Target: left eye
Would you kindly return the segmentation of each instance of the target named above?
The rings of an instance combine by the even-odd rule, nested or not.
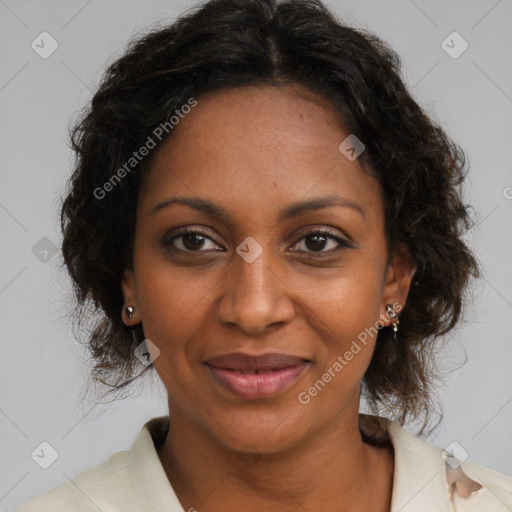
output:
[[[302,242],[308,250],[303,252],[319,252],[323,253],[328,252],[335,252],[342,249],[351,247],[349,243],[329,231],[316,230],[318,231],[311,231],[304,234],[300,241],[295,244],[295,246],[299,246]],[[331,247],[331,250],[323,250],[329,241],[334,244],[334,248]]]

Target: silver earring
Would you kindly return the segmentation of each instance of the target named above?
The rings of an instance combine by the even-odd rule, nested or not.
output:
[[[125,310],[126,313],[130,319],[132,318],[133,314],[135,308],[131,306],[127,306]]]
[[[395,343],[397,340],[397,336],[396,334],[398,330],[399,319],[397,314],[394,310],[392,306],[388,304],[387,306],[386,304],[386,310],[388,315],[392,320],[393,332]]]

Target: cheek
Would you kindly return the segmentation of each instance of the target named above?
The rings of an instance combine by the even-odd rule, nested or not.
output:
[[[355,337],[366,328],[372,326],[379,318],[381,303],[381,287],[382,281],[381,262],[365,261],[361,258],[358,262],[339,269],[322,279],[312,278],[303,282],[304,293],[301,297],[305,303],[323,323],[328,333],[333,333],[328,338],[338,337],[340,342],[345,341],[347,337]]]
[[[200,322],[199,317],[204,315],[204,310],[207,299],[204,289],[194,286],[193,282],[181,283],[177,279],[168,280],[157,278],[153,283],[148,279],[139,294],[140,300],[143,305],[144,331],[146,336],[157,344],[162,352],[175,358],[185,351],[185,342],[197,328]]]
[[[317,334],[324,348],[314,377],[328,383],[330,388],[336,388],[354,385],[362,379],[371,359],[377,338],[381,303],[381,263],[361,262],[361,266],[352,266],[339,272],[336,279],[331,279],[319,285],[309,287],[308,304],[311,311],[308,318],[308,323]]]
[[[205,314],[205,306],[208,300],[208,291],[214,288],[215,281],[187,279],[186,273],[167,264],[158,263],[158,261],[141,256],[138,262],[138,287],[137,292],[143,319],[144,335],[149,339],[159,348],[160,354],[154,362],[155,369],[164,381],[166,376],[171,376],[187,370],[186,360],[192,356],[188,353],[192,349],[186,341],[192,338],[201,323],[201,319]]]
[[[357,299],[348,297],[342,302],[341,306],[337,305],[323,311],[323,324],[329,326],[323,333],[319,322],[314,328],[321,337],[317,346],[323,348],[317,351],[318,356],[310,378],[304,384],[298,397],[300,404],[312,403],[325,417],[336,415],[344,404],[359,393],[361,381],[371,361],[378,333],[374,310],[378,313],[378,308],[370,306],[372,297],[367,295],[361,290]],[[334,294],[332,300],[337,299]]]

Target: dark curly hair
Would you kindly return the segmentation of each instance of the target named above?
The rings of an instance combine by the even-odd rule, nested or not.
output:
[[[391,327],[380,328],[374,354],[361,386],[372,411],[385,413],[401,423],[431,411],[437,343],[460,320],[472,277],[479,277],[479,264],[461,237],[472,225],[468,206],[463,203],[461,188],[467,171],[465,154],[410,96],[400,77],[400,58],[386,43],[370,33],[343,24],[318,0],[210,0],[192,8],[172,24],[154,27],[130,42],[124,54],[109,66],[90,104],[72,128],[71,143],[77,161],[62,204],[63,255],[77,300],[74,312],[79,325],[92,321],[86,340],[95,364],[92,373],[94,383],[102,383],[114,391],[124,388],[152,366],[145,367],[134,355],[134,347],[144,339],[143,326],[127,327],[121,319],[123,299],[120,283],[124,270],[131,266],[138,193],[145,171],[151,167],[157,149],[114,183],[112,177],[168,118],[193,98],[208,91],[252,85],[300,84],[326,98],[339,114],[348,130],[364,142],[366,149],[360,159],[378,180],[384,193],[386,237],[389,252],[399,241],[406,243],[417,266],[406,305],[401,313],[398,342],[394,342]],[[98,192],[107,182],[111,183],[108,194]],[[168,129],[159,146],[172,134]],[[144,370],[135,376],[137,367]]]

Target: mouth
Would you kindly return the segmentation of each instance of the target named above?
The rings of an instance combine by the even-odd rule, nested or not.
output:
[[[266,354],[259,356],[251,356],[244,354],[236,353],[210,359],[204,363],[215,381],[231,393],[240,398],[252,400],[271,397],[283,392],[294,384],[302,375],[311,363],[311,360],[283,354]]]

